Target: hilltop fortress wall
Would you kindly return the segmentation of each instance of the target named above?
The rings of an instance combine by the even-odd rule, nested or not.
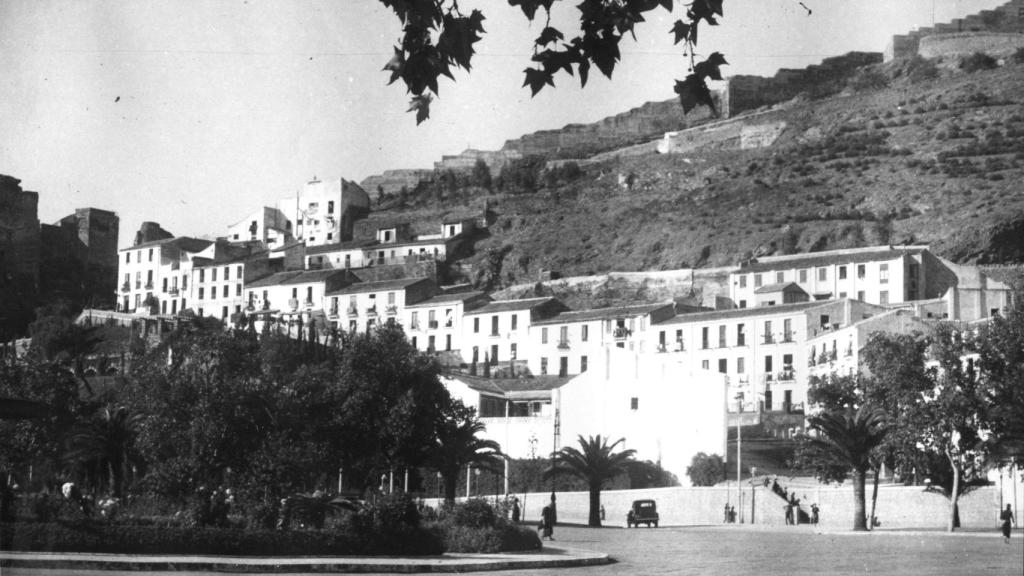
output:
[[[1024,47],[1024,34],[1014,33],[984,32],[965,32],[961,33],[941,34],[932,35],[921,38],[917,53],[924,58],[953,57],[959,57],[968,56],[977,52],[982,52],[997,58],[1010,56],[1018,49]]]
[[[927,49],[922,44],[927,37],[956,34],[988,32],[993,33],[1020,34],[1024,31],[1024,0],[1013,0],[992,10],[987,10],[945,23],[938,24],[893,37],[885,48],[884,55],[885,63],[900,58],[911,58],[918,54],[928,58],[945,55],[964,54],[961,50],[967,45],[973,48],[968,54],[976,51],[991,52],[999,49],[1005,42],[997,36],[978,35],[967,41],[968,36],[961,36],[959,44],[954,38],[929,40]],[[927,54],[920,51],[924,49],[928,50]]]

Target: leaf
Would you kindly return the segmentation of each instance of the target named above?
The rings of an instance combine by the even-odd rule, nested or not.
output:
[[[437,47],[440,54],[466,70],[471,68],[471,59],[475,52],[473,45],[481,39],[479,33],[484,32],[482,25],[483,15],[477,9],[470,16],[458,17],[450,14],[444,16],[442,33],[438,39]]]
[[[527,18],[531,21],[534,19],[537,9],[542,6],[549,11],[554,0],[508,0],[509,6],[519,6]]]
[[[704,61],[697,64],[694,68],[694,74],[700,78],[710,78],[714,80],[722,80],[720,66],[728,64],[723,55],[718,52],[714,52]]]
[[[535,40],[535,44],[539,46],[544,46],[550,43],[563,39],[564,35],[558,29],[551,27],[545,27],[539,37]]]
[[[717,116],[717,112],[710,91],[703,78],[699,77],[695,74],[690,74],[682,81],[676,81],[674,90],[679,96],[685,114],[700,105],[705,105],[709,107],[714,115]]]
[[[535,96],[543,87],[546,84],[554,87],[553,76],[544,70],[533,68],[527,68],[524,70],[525,76],[523,87],[529,85],[532,92],[531,97]]]
[[[391,76],[388,82],[389,85],[401,76],[405,63],[404,53],[397,45],[394,49],[395,53],[382,70],[392,72]]]
[[[571,75],[573,75],[572,65],[574,60],[574,56],[568,52],[558,52],[551,50],[545,50],[533,56],[532,60],[542,64],[544,71],[552,76],[560,70],[564,70]]]
[[[674,33],[674,44],[677,44],[688,37],[690,32],[691,26],[681,20],[677,20],[670,32]]]

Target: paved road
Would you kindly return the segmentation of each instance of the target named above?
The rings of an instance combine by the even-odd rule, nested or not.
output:
[[[605,551],[618,561],[609,566],[528,571],[543,576],[610,576],[671,574],[676,575],[749,575],[784,574],[788,576],[854,575],[957,576],[1021,576],[1024,572],[1024,539],[1017,531],[1011,544],[1006,546],[997,532],[960,534],[879,532],[869,534],[817,533],[806,527],[771,529],[728,527],[638,529],[558,527],[553,545]],[[73,574],[92,576],[139,576],[140,572],[95,572],[17,569],[5,569],[3,576],[63,576]],[[523,576],[525,571],[486,572],[486,574]]]

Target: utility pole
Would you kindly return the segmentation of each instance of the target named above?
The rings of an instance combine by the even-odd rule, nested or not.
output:
[[[742,477],[741,472],[741,436],[742,404],[744,395],[741,391],[736,397],[737,401],[737,442],[736,446],[737,478],[737,501],[739,508],[739,514],[740,522],[743,523],[742,488],[741,481]]]

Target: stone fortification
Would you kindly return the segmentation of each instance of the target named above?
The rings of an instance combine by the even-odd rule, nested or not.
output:
[[[382,190],[385,194],[398,194],[403,186],[408,190],[413,190],[422,182],[433,182],[434,173],[433,169],[397,169],[384,171],[382,174],[369,176],[360,182],[359,186],[368,193],[371,197],[376,198]]]
[[[515,150],[507,150],[491,151],[468,149],[457,155],[444,155],[441,161],[435,163],[434,168],[436,172],[447,170],[462,171],[470,171],[480,159],[485,163],[493,174],[499,173],[504,166],[514,160],[522,158],[522,154]]]
[[[925,58],[951,57],[955,59],[973,54],[977,52],[982,52],[997,58],[1004,58],[1010,56],[1017,50],[1024,47],[1024,34],[1016,33],[988,32],[960,32],[962,33],[935,34],[921,38],[918,47],[918,54]]]
[[[771,78],[742,75],[729,77],[724,101],[730,117],[738,113],[784,102],[804,93],[821,96],[838,92],[843,88],[846,78],[850,77],[856,68],[882,62],[882,54],[874,52],[851,52],[844,55],[825,59],[819,64],[802,69],[781,69]]]
[[[922,40],[928,36],[974,32],[990,32],[1019,33],[1024,31],[1024,0],[1013,0],[992,10],[987,10],[945,23],[938,24],[892,37],[883,54],[885,63],[900,58],[911,58],[919,54]],[[982,47],[978,51],[990,51]]]

